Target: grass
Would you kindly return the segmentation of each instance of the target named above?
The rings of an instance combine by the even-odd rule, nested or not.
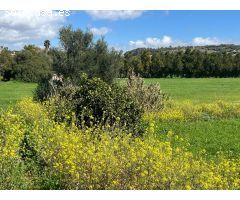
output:
[[[0,108],[6,108],[7,106],[15,104],[16,102],[17,101],[25,97],[31,97],[33,96],[33,92],[36,87],[36,83],[26,83],[14,81],[10,81],[6,82],[0,81]]]
[[[179,136],[180,136],[189,142],[190,144],[189,150],[193,152],[194,154],[198,154],[202,149],[205,149],[209,157],[214,156],[218,153],[216,152],[222,151],[228,157],[240,157],[240,121],[236,119],[232,120],[214,120],[206,121],[184,122],[159,122],[157,125],[157,131],[160,138],[165,139],[167,131],[172,131]]]
[[[208,102],[212,102],[218,100],[222,100],[232,102],[240,102],[240,78],[189,78],[191,79],[183,78],[172,78],[174,79],[166,78],[157,78],[155,79],[145,79],[145,83],[149,84],[152,83],[160,83],[161,87],[163,91],[171,96],[174,100],[181,101],[188,100],[192,101],[196,103]],[[36,86],[36,83],[25,83],[13,81],[5,82],[0,81],[0,106],[5,107],[9,105],[13,104],[18,100],[24,97],[32,96],[32,93]],[[122,83],[126,80],[121,78],[120,82]]]
[[[231,150],[230,156],[235,156],[240,155],[240,122],[237,118],[232,120],[213,120],[207,121],[185,122],[168,122],[158,124],[158,130],[160,137],[164,137],[165,130],[172,130],[177,134],[181,136],[190,142],[190,147],[192,152],[196,153],[201,149],[206,149],[209,155],[214,155],[221,150],[228,154]],[[168,93],[174,100],[179,101],[189,100],[195,103],[204,103],[202,102],[210,103],[217,100],[222,100],[232,102],[240,102],[240,78],[225,78],[219,79],[215,78],[183,79],[178,78],[168,79],[162,78],[160,79],[145,79],[145,83],[159,83],[164,92]],[[5,82],[0,82],[0,107],[6,107],[13,104],[24,97],[31,97],[36,86],[36,83],[25,83],[13,81]],[[122,83],[126,80],[123,79],[119,81]]]
[[[240,78],[171,78],[173,79],[167,78],[151,78],[149,79],[145,79],[145,83],[149,84],[152,83],[160,83],[162,90],[173,98],[174,100],[181,101],[189,100],[195,103],[208,103],[219,100],[240,103]],[[122,83],[126,80],[123,79],[119,81]]]

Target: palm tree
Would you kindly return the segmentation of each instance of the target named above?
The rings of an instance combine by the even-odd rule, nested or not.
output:
[[[47,52],[49,49],[50,45],[50,41],[49,40],[45,40],[44,43],[45,51]]]

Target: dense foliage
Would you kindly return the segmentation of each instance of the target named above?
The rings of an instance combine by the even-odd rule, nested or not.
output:
[[[71,122],[73,117],[80,128],[83,125],[91,126],[98,125],[107,126],[105,125],[125,127],[132,130],[134,132],[139,132],[141,127],[141,119],[143,111],[139,105],[128,93],[126,87],[122,87],[115,84],[110,85],[98,78],[90,78],[85,74],[80,74],[78,80],[78,81],[73,84],[70,80],[66,80],[59,84],[55,81],[55,90],[51,83],[39,85],[36,91],[36,99],[43,100],[50,99],[51,106],[55,108],[52,112],[55,113],[56,119],[58,121],[66,120],[67,117]],[[75,116],[71,116],[73,112]],[[47,95],[44,98],[43,94]]]
[[[67,27],[63,27],[59,32],[60,41],[62,48],[61,50],[56,48],[49,51],[49,53],[53,58],[53,68],[56,73],[64,75],[64,77],[69,77],[73,80],[78,79],[78,74],[81,72],[87,73],[90,77],[98,77],[107,82],[111,83],[118,74],[119,70],[123,64],[122,59],[121,52],[116,51],[113,49],[109,49],[108,44],[103,40],[105,39],[100,39],[94,42],[92,32],[83,32],[81,29],[73,30],[71,26]]]
[[[232,52],[231,53],[223,51],[223,52],[218,51],[216,52],[208,51],[204,51],[193,48],[180,49],[182,48],[168,49],[158,49],[154,50],[150,49],[141,49],[138,51],[134,50],[125,53],[125,61],[124,66],[121,70],[121,76],[126,77],[128,73],[132,71],[132,70],[143,77],[185,77],[240,77],[240,53]]]
[[[12,76],[12,66],[14,61],[13,56],[12,56],[10,51],[9,50],[5,48],[6,49],[3,49],[0,53],[0,75],[2,75],[4,81],[9,81]]]
[[[29,46],[25,46],[24,50],[21,51],[17,53],[15,59],[15,63],[13,67],[13,75],[15,79],[30,82],[36,82],[42,79],[43,78],[48,77],[51,73],[52,72],[51,63],[50,57],[46,54],[42,52],[37,48],[30,45]]]
[[[109,83],[113,82],[113,79],[118,76],[119,70],[123,65],[123,61],[122,52],[111,49],[103,38],[94,41],[93,34],[89,31],[85,32],[79,29],[75,30],[70,26],[59,29],[60,48],[50,48],[50,41],[45,39],[44,44],[45,49],[41,49],[33,45],[28,45],[23,48],[25,49],[12,53],[6,49],[2,50],[0,53],[0,73],[3,77],[4,80],[15,79],[30,82],[38,82],[39,80],[47,78],[52,72],[63,75],[65,78],[69,78],[73,81],[78,80],[78,74],[83,72],[88,74],[91,77],[98,77]]]
[[[37,82],[43,78],[48,77],[52,72],[51,60],[49,56],[45,53],[41,51],[41,49],[33,45],[29,45],[24,47],[24,49],[16,53],[16,55],[11,55],[9,51],[9,53],[5,52],[0,54],[0,63],[2,63],[1,72],[2,75],[4,80],[9,80],[12,78],[18,80],[29,82]]]

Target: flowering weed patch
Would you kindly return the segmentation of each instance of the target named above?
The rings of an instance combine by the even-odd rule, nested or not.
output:
[[[8,157],[12,157],[22,163],[23,168],[18,162],[11,163],[16,169],[13,173],[9,165],[1,165],[3,171],[7,172],[7,176],[1,176],[1,188],[6,189],[21,189],[27,184],[28,188],[34,187],[41,189],[240,189],[240,161],[237,159],[230,159],[219,157],[218,160],[207,160],[203,157],[195,157],[188,151],[183,139],[171,132],[167,133],[167,140],[163,141],[159,140],[155,134],[155,125],[154,121],[151,122],[147,131],[143,137],[134,137],[120,129],[114,129],[100,128],[96,127],[79,129],[74,124],[58,123],[52,120],[47,111],[41,104],[35,103],[30,100],[25,100],[16,105],[15,109],[3,112],[0,119],[1,135],[1,144],[0,148],[2,152],[7,152]],[[31,179],[24,168],[31,160],[35,163],[38,176]],[[10,184],[6,185],[2,184],[10,177],[16,177],[15,173],[19,174],[21,179],[12,179]],[[178,147],[172,146],[172,138],[177,138],[180,142]],[[21,145],[25,139],[25,146]],[[33,183],[26,184],[31,180]],[[1,154],[2,159],[5,154]],[[21,156],[26,154],[26,158]]]
[[[239,118],[240,116],[240,104],[218,101],[214,103],[208,103],[194,104],[190,101],[180,102],[172,101],[168,101],[164,109],[159,111],[154,111],[150,113],[145,113],[145,120],[149,120],[170,121],[195,121],[202,120],[204,121],[212,119],[230,119]]]

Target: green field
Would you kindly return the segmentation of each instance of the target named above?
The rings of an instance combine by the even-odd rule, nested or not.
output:
[[[205,149],[209,157],[215,156],[218,152],[222,151],[227,157],[231,157],[235,158],[240,156],[240,121],[232,119],[230,120],[218,120],[206,121],[184,122],[172,122],[168,123],[166,122],[162,123],[158,123],[157,131],[160,138],[165,139],[167,131],[172,131],[179,136],[183,137],[186,141],[190,143],[190,149],[195,155],[199,153],[202,149]]]
[[[204,148],[206,149],[209,155],[215,155],[217,151],[221,150],[229,154],[236,155],[240,154],[240,123],[238,119],[230,119],[228,120],[214,120],[206,121],[184,122],[170,122],[168,123],[164,122],[158,123],[158,130],[159,135],[163,135],[164,131],[173,130],[176,134],[180,135],[189,141],[191,145],[191,149],[193,152],[197,152]],[[197,79],[183,79],[176,78],[172,79],[145,79],[145,83],[160,83],[162,90],[171,96],[172,99],[179,101],[189,100],[198,103],[210,103],[218,100],[222,100],[232,102],[240,102],[240,79],[234,78],[227,78],[219,79],[215,78]],[[36,86],[36,83],[25,83],[13,81],[7,82],[0,82],[0,106],[5,108],[9,105],[13,105],[16,101],[26,97],[31,97]],[[126,80],[120,80],[122,84]]]
[[[8,105],[12,105],[17,101],[25,97],[31,97],[33,96],[33,92],[36,87],[36,84],[34,83],[25,83],[13,81],[6,82],[0,81],[0,107],[6,108]]]
[[[73,187],[77,184],[74,180],[80,180],[78,175],[76,179],[67,169],[71,167],[62,167],[60,172],[65,174],[61,178],[45,175],[42,170],[46,166],[51,173],[59,173],[54,166],[75,166],[78,174],[89,172],[92,178],[97,172],[92,173],[89,163],[97,169],[100,162],[102,166],[110,166],[110,173],[116,169],[121,176],[124,169],[132,173],[132,169],[141,164],[136,174],[142,177],[147,172],[151,163],[158,161],[154,171],[159,170],[156,179],[163,173],[165,177],[170,177],[180,169],[185,174],[176,179],[185,181],[184,177],[196,177],[198,170],[203,170],[203,182],[215,173],[218,180],[225,180],[225,176],[235,177],[238,182],[239,170],[240,146],[240,79],[233,78],[219,79],[145,79],[145,83],[160,83],[162,90],[170,96],[172,100],[168,101],[163,109],[144,113],[146,132],[137,144],[132,138],[126,143],[127,139],[120,140],[122,136],[115,140],[111,135],[110,140],[96,140],[90,143],[87,136],[90,131],[83,132],[84,129],[79,131],[66,123],[56,123],[48,114],[44,108],[37,103],[30,100],[23,101],[11,111],[6,111],[8,106],[12,106],[18,101],[26,97],[32,97],[37,84],[13,81],[5,82],[0,82],[0,126],[4,128],[1,133],[15,137],[8,137],[8,148],[6,160],[14,153],[21,156],[30,154],[29,159],[19,159],[24,169],[15,165],[6,165],[8,169],[15,170],[9,175],[10,171],[4,170],[6,178],[18,176],[15,171],[19,173],[25,179],[13,180],[17,187],[19,182],[27,189],[52,189],[61,188],[58,181],[65,177],[71,177],[63,182],[71,183]],[[36,155],[48,155],[45,159],[49,164],[42,167],[41,157]],[[33,137],[34,147],[25,147]],[[0,187],[9,188],[9,185],[5,186],[0,177]],[[126,163],[134,163],[131,168],[126,168]],[[21,132],[22,138],[19,143],[14,143],[18,139]],[[83,151],[78,151],[79,146],[87,149]],[[12,146],[23,150],[11,150]],[[223,173],[224,177],[220,179],[218,174]],[[118,81],[122,84],[126,81],[122,79]],[[167,168],[162,172],[161,170],[166,164]],[[214,102],[220,99],[227,102]],[[158,147],[156,142],[163,143]],[[155,133],[156,137],[152,137],[151,133]],[[84,163],[79,169],[79,163]],[[144,165],[147,170],[141,170]],[[194,103],[182,102],[186,100]],[[18,153],[27,151],[25,154]],[[116,162],[117,158],[121,162]],[[31,161],[32,154],[34,159]],[[92,146],[97,144],[100,146]],[[223,164],[219,164],[223,160]]]
[[[171,79],[167,78],[157,78],[155,79],[145,79],[145,83],[160,83],[162,90],[166,93],[171,96],[172,99],[180,101],[189,100],[197,103],[202,102],[212,102],[217,100],[221,100],[233,102],[240,102],[240,78],[175,78]],[[121,80],[122,83],[126,80]]]
[[[178,78],[169,79],[163,78],[157,79],[145,79],[145,83],[159,83],[163,91],[169,95],[173,99],[179,101],[190,100],[197,103],[202,102],[212,102],[217,100],[221,100],[233,102],[240,102],[240,78],[198,78],[200,79],[194,78],[189,79],[183,78],[182,79]],[[5,82],[0,81],[0,106],[5,107],[10,104],[12,104],[23,97],[32,96],[32,93],[36,86],[36,83],[25,83],[13,81]],[[120,80],[121,83],[125,82],[125,79]]]

